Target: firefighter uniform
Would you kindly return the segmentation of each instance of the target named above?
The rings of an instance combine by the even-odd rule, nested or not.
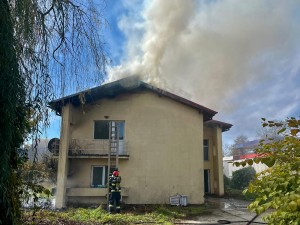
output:
[[[121,188],[120,184],[121,182],[121,178],[119,175],[118,171],[114,171],[112,175],[112,176],[109,177],[109,189],[110,193],[109,198],[109,212],[111,212],[115,211],[118,213],[120,213],[120,208],[121,192]]]

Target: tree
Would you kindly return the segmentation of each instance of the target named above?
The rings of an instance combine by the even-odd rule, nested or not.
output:
[[[223,157],[228,156],[232,156],[232,145],[227,144],[223,144],[223,148],[222,146],[223,152]]]
[[[234,147],[240,144],[243,144],[247,142],[248,141],[248,137],[247,137],[244,135],[240,135],[236,137],[234,141]]]
[[[245,135],[240,135],[238,136],[234,139],[234,143],[231,145],[225,144],[223,147],[223,156],[233,156],[234,150],[239,144],[247,143],[248,139]]]
[[[57,92],[55,88],[59,88],[62,95],[68,91],[67,87],[76,88],[83,88],[84,84],[88,86],[100,82],[105,74],[105,68],[107,61],[102,38],[98,31],[103,22],[101,15],[97,11],[92,2],[88,0],[86,2],[67,0],[0,0],[0,100],[1,104],[0,111],[0,144],[1,148],[0,167],[0,224],[18,224],[20,216],[20,198],[22,183],[18,170],[26,160],[26,154],[19,148],[26,139],[30,138],[38,142],[42,127],[49,124],[47,104]],[[93,66],[89,65],[90,60],[94,62]],[[91,74],[95,76],[85,76]]]
[[[1,152],[0,163],[1,167],[0,178],[0,218],[1,224],[15,224],[14,218],[18,218],[20,216],[18,196],[19,196],[17,187],[20,183],[16,176],[14,171],[17,169],[19,160],[17,149],[23,141],[23,136],[26,131],[26,122],[25,117],[26,113],[25,104],[25,93],[24,78],[20,76],[16,52],[13,44],[12,43],[14,30],[10,15],[8,3],[2,0],[1,0],[0,7],[0,72],[1,79],[0,86],[1,91],[0,94],[1,103],[0,112],[0,140]]]
[[[300,129],[300,121],[295,118],[288,118],[282,123],[277,123],[273,121],[266,121],[263,117],[263,127],[271,127],[275,126],[279,128],[278,134],[283,134],[284,138],[283,139],[270,141],[271,140],[261,141],[257,151],[260,157],[253,160],[247,160],[246,163],[251,164],[261,162],[267,165],[269,168],[265,171],[256,175],[256,179],[250,183],[249,187],[245,191],[245,193],[256,193],[257,197],[248,207],[250,210],[255,211],[258,215],[270,208],[275,209],[263,218],[270,224],[300,224],[300,141],[299,137]]]
[[[282,133],[278,133],[278,131],[282,129],[284,125],[287,128],[284,124],[285,124],[284,122],[280,121],[275,121],[273,125],[269,126],[268,127],[265,123],[265,127],[261,127],[261,129],[257,130],[257,136],[260,140],[263,139],[269,139],[276,140],[283,139],[284,135]],[[281,126],[276,126],[276,125],[280,125]]]

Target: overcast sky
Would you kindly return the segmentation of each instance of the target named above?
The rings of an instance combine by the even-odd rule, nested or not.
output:
[[[139,0],[107,0],[107,6],[105,10],[105,15],[110,27],[105,31],[105,36],[113,63],[109,71],[109,81],[136,74],[143,76],[145,80],[184,96],[219,113],[213,118],[235,125],[229,131],[224,133],[224,143],[230,143],[237,136],[242,134],[248,136],[250,140],[256,139],[256,131],[260,128],[260,117],[282,120],[287,117],[300,115],[300,94],[299,90],[300,80],[300,1],[296,0],[207,0],[203,1],[181,0],[162,1],[158,0],[145,1]],[[57,124],[48,133],[49,137],[55,135],[54,129],[59,130]]]

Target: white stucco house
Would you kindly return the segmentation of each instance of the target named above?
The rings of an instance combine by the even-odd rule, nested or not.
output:
[[[187,195],[189,204],[204,204],[204,193],[212,193],[220,196],[224,194],[222,154],[222,132],[229,130],[232,125],[212,119],[217,112],[199,104],[144,82],[135,77],[129,77],[110,83],[52,101],[50,106],[62,119],[59,151],[52,156],[59,158],[56,198],[56,208],[61,208],[73,203],[105,203],[107,190],[106,186],[108,162],[109,123],[117,123],[119,136],[119,169],[122,177],[123,201],[127,204],[162,204],[169,203],[170,196],[178,194]]]

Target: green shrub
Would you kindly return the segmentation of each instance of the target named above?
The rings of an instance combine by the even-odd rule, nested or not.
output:
[[[231,179],[229,178],[225,175],[223,175],[224,177],[224,188],[225,190],[229,188],[231,184]]]
[[[255,177],[256,172],[255,171],[253,167],[246,167],[239,170],[233,172],[231,182],[231,186],[232,188],[241,190],[247,187],[248,187],[250,181],[252,181]]]

